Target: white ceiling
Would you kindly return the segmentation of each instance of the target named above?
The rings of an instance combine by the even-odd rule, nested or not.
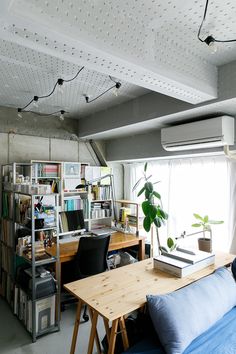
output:
[[[48,1],[38,0],[1,0],[0,7],[0,100],[1,106],[23,107],[35,95],[39,96],[49,93],[58,78],[71,79],[82,66],[86,66],[77,79],[64,85],[64,91],[62,95],[56,90],[54,95],[47,99],[41,100],[37,112],[48,113],[62,109],[70,112],[70,116],[78,118],[126,101],[154,90],[191,103],[203,102],[217,97],[217,66],[236,60],[236,43],[219,45],[218,52],[212,55],[208,47],[197,39],[197,33],[204,12],[205,0],[190,0],[186,1],[174,0],[106,0],[52,0]],[[211,34],[220,39],[236,38],[236,7],[235,0],[211,0],[209,4],[208,15],[202,31],[203,37]],[[86,103],[83,95],[87,94],[93,99],[112,85],[108,75],[120,81],[122,85],[117,98],[111,91],[90,105]]]

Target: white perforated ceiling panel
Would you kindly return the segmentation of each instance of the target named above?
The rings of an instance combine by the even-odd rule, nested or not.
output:
[[[38,0],[14,0],[10,2],[2,0],[1,4],[0,23],[1,28],[0,57],[1,63],[0,74],[8,87],[0,89],[0,104],[23,105],[34,95],[46,94],[58,77],[71,78],[82,65],[86,68],[78,79],[66,87],[63,96],[56,95],[46,101],[47,107],[59,107],[81,116],[116,104],[145,93],[149,89],[193,103],[201,102],[217,97],[217,65],[234,60],[236,56],[236,44],[219,45],[219,51],[213,56],[206,45],[197,41],[197,33],[204,11],[205,1],[195,0],[182,1],[176,0],[165,1],[159,0],[110,0],[106,1],[96,0],[52,0],[48,1]],[[223,1],[211,0],[206,22],[203,27],[203,37],[212,34],[223,39],[236,37],[236,27],[235,23],[236,9],[234,0]],[[92,104],[86,105],[83,94],[87,94],[94,97],[109,87],[109,74],[121,81],[120,95],[116,98],[111,92]],[[8,94],[7,89],[12,92],[12,96],[19,97],[17,103]]]

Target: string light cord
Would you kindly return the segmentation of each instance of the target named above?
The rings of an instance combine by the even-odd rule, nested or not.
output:
[[[222,40],[214,38],[211,34],[204,39],[201,38],[201,33],[204,22],[205,22],[207,13],[209,0],[206,0],[206,2],[204,12],[203,18],[198,31],[198,35],[197,36],[199,40],[203,43],[205,43],[209,46],[211,44],[215,42],[220,43],[227,43],[236,42],[236,39]]]
[[[96,97],[90,100],[89,101],[89,96],[85,95],[85,97],[86,103],[91,103],[95,101],[111,90],[116,88],[117,90],[120,89],[121,85],[122,84],[118,81],[116,81],[109,75],[110,80],[114,82],[115,84],[113,85],[103,92]]]
[[[54,112],[45,114],[43,113],[33,111],[29,110],[23,112],[26,113],[32,113],[39,116],[45,116],[43,117],[51,116],[57,114],[68,114],[69,112],[63,110],[59,110]]]
[[[80,73],[84,68],[84,65],[76,74],[75,76],[70,79],[67,80],[59,78],[55,84],[54,84],[53,88],[50,92],[49,94],[40,96],[34,96],[33,99],[29,100],[31,101],[23,107],[22,108],[18,108],[18,112],[23,112],[28,106],[34,102],[36,102],[40,99],[47,98],[51,96],[54,93],[57,86],[57,85],[62,86],[64,82],[70,82],[76,79]]]
[[[70,82],[76,79],[80,73],[84,68],[84,65],[76,74],[73,78],[66,80],[62,80],[65,82]]]

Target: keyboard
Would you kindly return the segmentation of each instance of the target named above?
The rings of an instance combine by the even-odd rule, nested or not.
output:
[[[68,236],[70,237],[62,238],[59,239],[59,243],[65,243],[74,242],[78,242],[78,240],[79,240],[81,236]]]
[[[101,228],[99,229],[95,229],[91,230],[92,234],[96,235],[97,236],[102,235],[115,233],[117,231],[111,228]]]
[[[78,240],[82,237],[88,237],[92,235],[90,234],[82,234],[84,235],[70,236],[69,236],[62,238],[59,239],[59,243],[65,243],[74,242],[78,242]]]

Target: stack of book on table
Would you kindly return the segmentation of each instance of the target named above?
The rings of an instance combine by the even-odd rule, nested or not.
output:
[[[164,253],[160,256],[154,258],[154,268],[174,275],[181,278],[185,276],[189,275],[206,267],[212,264],[214,264],[215,260],[215,254],[201,251],[197,250],[190,250],[181,248],[177,248],[177,250],[169,253]]]

